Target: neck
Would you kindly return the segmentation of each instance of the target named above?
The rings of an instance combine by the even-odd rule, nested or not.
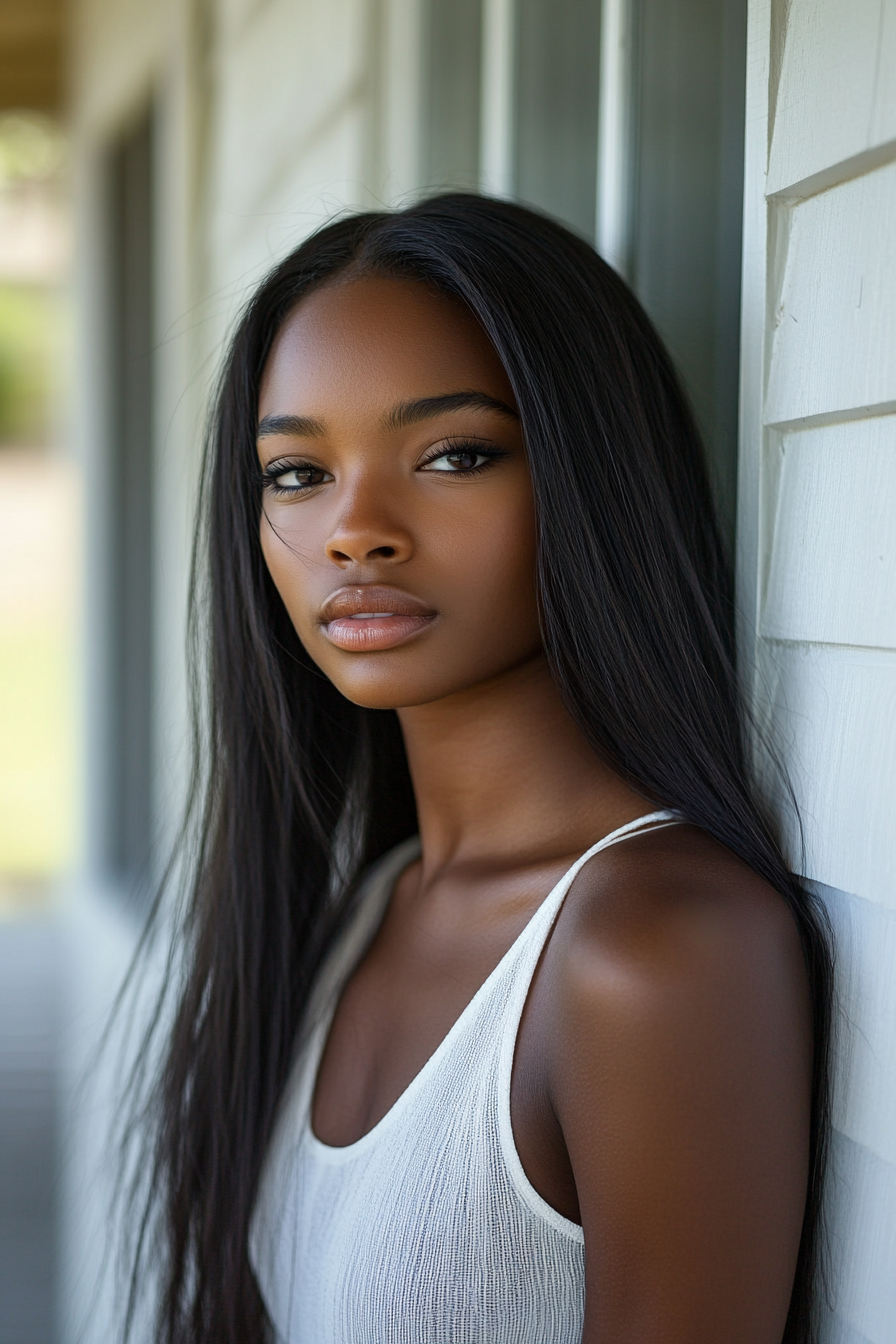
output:
[[[417,803],[425,871],[432,873],[458,863],[540,861],[583,851],[603,835],[650,809],[648,805],[595,755],[562,703],[542,654],[537,655],[498,677],[440,701],[399,710]]]

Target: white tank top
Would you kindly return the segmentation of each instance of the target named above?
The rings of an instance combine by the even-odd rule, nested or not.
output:
[[[518,1156],[511,1128],[510,1082],[518,1026],[536,965],[564,898],[579,870],[593,855],[652,823],[675,821],[674,813],[654,812],[624,826],[590,848],[558,882],[429,1059],[386,1115],[360,1140],[340,1148],[321,1143],[310,1128],[311,1103],[318,1067],[339,995],[379,925],[398,875],[420,852],[416,838],[397,847],[378,864],[367,879],[356,916],[323,971],[309,1013],[309,1024],[283,1099],[261,1181],[250,1237],[250,1259],[280,1344],[580,1344],[585,1310],[583,1229],[554,1210],[529,1183]]]

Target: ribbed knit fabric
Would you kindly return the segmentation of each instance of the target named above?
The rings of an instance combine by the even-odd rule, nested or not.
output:
[[[342,1148],[325,1145],[311,1132],[310,1111],[316,1074],[339,994],[377,929],[398,876],[420,851],[416,839],[402,844],[377,865],[368,879],[354,920],[321,977],[306,1034],[280,1112],[261,1182],[250,1238],[251,1260],[280,1344],[581,1344],[584,1308],[584,1249],[582,1228],[556,1212],[529,1184],[516,1150],[509,1116],[511,1071],[519,1021],[539,957],[570,884],[589,857],[652,823],[674,821],[672,812],[655,812],[619,829],[590,848],[555,886],[416,1077],[385,1116],[358,1141]]]

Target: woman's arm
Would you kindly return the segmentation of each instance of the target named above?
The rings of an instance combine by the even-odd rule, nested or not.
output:
[[[807,1175],[811,1054],[808,990],[797,933],[781,898],[740,862],[697,830],[683,827],[627,843],[585,872],[555,960],[556,1048],[550,1067],[551,1098],[572,1164],[585,1236],[587,1298],[585,1344],[781,1344],[799,1242]]]

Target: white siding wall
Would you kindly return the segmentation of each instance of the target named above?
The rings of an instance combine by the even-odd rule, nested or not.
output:
[[[218,313],[234,314],[263,273],[316,226],[345,208],[380,208],[398,201],[418,186],[417,83],[419,0],[267,0],[219,0],[210,58],[212,72],[204,236],[208,248],[205,281]]]
[[[805,823],[805,853],[791,834],[791,857],[824,896],[837,932],[841,1007],[831,1208],[833,1273],[825,1330],[837,1344],[891,1344],[896,1338],[896,246],[896,0],[751,0],[745,236],[743,381],[739,580],[745,650],[754,656],[756,693],[784,750]]]

